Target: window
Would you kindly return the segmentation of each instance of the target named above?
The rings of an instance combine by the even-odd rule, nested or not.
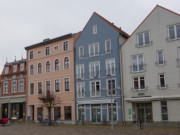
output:
[[[8,92],[8,81],[5,81],[4,84],[3,94],[7,94]]]
[[[13,72],[16,72],[17,70],[17,65],[13,65]]]
[[[42,82],[38,82],[38,94],[42,94]]]
[[[164,65],[164,61],[163,52],[162,50],[158,51],[157,50],[158,63],[158,65]]]
[[[50,81],[46,81],[46,92],[47,96],[50,96],[50,92],[51,86]]]
[[[54,107],[54,120],[60,120],[61,116],[61,108],[59,107]]]
[[[115,75],[115,59],[109,59],[111,60],[106,60],[106,75],[110,76],[111,75]]]
[[[117,121],[117,115],[116,104],[114,102],[112,107],[113,109],[113,121]],[[111,121],[111,104],[108,104],[109,116],[109,121]]]
[[[165,77],[165,75],[163,74],[159,74],[159,75],[160,88],[166,88]]]
[[[80,47],[79,48],[79,57],[80,59],[84,58],[84,47],[82,46]]]
[[[132,56],[132,65],[133,63],[132,70],[133,72],[137,72],[144,71],[144,59],[142,54],[140,55],[138,55]]]
[[[97,25],[93,25],[93,34],[97,34]]]
[[[33,95],[34,93],[34,83],[30,83],[30,95]]]
[[[67,57],[65,57],[64,62],[64,69],[68,69],[69,67],[69,58]]]
[[[41,51],[38,51],[38,54],[41,54]]]
[[[77,79],[83,79],[84,77],[84,64],[80,64],[78,65],[77,66],[77,72],[76,70],[77,75]]]
[[[161,111],[162,119],[163,121],[167,121],[168,119],[168,112],[167,105],[167,101],[161,101]]]
[[[37,110],[37,120],[41,121],[42,119],[43,121],[43,107],[38,107]]]
[[[66,120],[71,120],[71,106],[65,106],[64,108],[64,112],[65,114],[64,113],[65,119]]]
[[[108,87],[107,85],[108,93],[108,95],[112,95],[110,94],[115,95],[116,93],[116,84],[115,79],[111,79],[113,80],[108,80],[107,83]]]
[[[50,55],[50,47],[48,47],[50,46],[46,47],[46,55]]]
[[[8,74],[9,70],[9,67],[5,67],[5,74]]]
[[[46,63],[46,72],[50,72],[50,62],[48,60]]]
[[[21,63],[20,66],[20,71],[23,71],[24,69],[24,63]]]
[[[150,41],[149,32],[145,32],[143,33],[139,33],[138,36],[138,45],[139,47],[150,44]]]
[[[65,91],[69,91],[70,89],[70,87],[69,78],[65,78],[64,81]]]
[[[84,98],[85,96],[85,83],[83,82],[79,82],[81,83],[77,83],[77,87],[78,93],[77,91],[78,97],[79,98]]]
[[[24,92],[24,80],[22,79],[18,81],[19,85],[19,89],[18,92]]]
[[[100,82],[98,81],[93,81],[95,82],[90,82],[91,96],[93,97],[100,96]]]
[[[95,78],[100,76],[100,62],[92,62],[89,64],[90,74],[90,78],[96,77]]]
[[[65,42],[63,42],[63,49],[64,51],[68,51],[69,47],[69,42],[67,41]]]
[[[180,67],[180,47],[178,47],[178,55],[177,62],[177,66]]]
[[[33,51],[30,51],[30,59],[33,59]]]
[[[169,33],[169,39],[171,40],[175,39],[180,38],[180,24],[176,24],[178,25],[173,25],[168,27]]]
[[[30,67],[30,75],[33,75],[34,73],[34,66],[32,64]]]
[[[89,47],[89,57],[91,57],[99,55],[99,43],[93,43],[95,44],[90,44]]]
[[[58,50],[59,48],[59,46],[55,46],[54,49],[54,50]]]
[[[58,79],[56,80],[55,81],[55,92],[60,92],[60,80]]]
[[[42,73],[42,64],[40,62],[38,65],[38,74]]]
[[[59,66],[60,68],[59,64],[59,60],[57,58],[55,61],[55,70],[59,70]]]
[[[138,77],[134,77],[133,80],[133,85],[134,85],[133,89],[136,90],[145,90],[145,78],[142,76]]]
[[[105,40],[105,53],[111,53],[111,40]]]

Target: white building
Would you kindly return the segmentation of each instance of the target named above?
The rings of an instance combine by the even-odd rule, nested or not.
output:
[[[133,121],[140,120],[145,123],[149,123],[153,121],[180,121],[180,15],[162,7],[157,5],[152,11],[138,27],[124,44],[122,48],[122,61],[123,67],[122,66],[123,77],[124,101],[124,105],[125,121]]]

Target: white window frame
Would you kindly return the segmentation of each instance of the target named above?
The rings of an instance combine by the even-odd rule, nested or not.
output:
[[[101,95],[101,81],[99,80],[95,80],[97,81],[92,81],[88,82],[90,83],[89,88],[90,86],[90,97],[100,97]],[[95,83],[95,92],[95,96],[92,96],[92,86],[91,88],[92,83]],[[97,84],[96,83],[99,82],[99,89],[100,95],[97,95],[97,91],[96,86]]]
[[[85,98],[85,82],[78,82],[77,85],[77,97],[80,98]],[[83,87],[84,89],[84,96],[82,93]]]
[[[107,94],[109,96],[111,96],[111,94],[109,94],[108,83],[108,81],[110,81],[114,80],[115,82],[115,94],[112,94],[112,96],[113,96],[117,95],[116,84],[116,78],[110,78],[112,79],[107,79],[106,82]]]
[[[89,78],[93,78],[100,77],[100,71],[101,73],[100,69],[100,61],[96,61],[94,62],[90,62],[89,65]],[[99,75],[95,74],[97,73],[96,69],[96,65],[98,65],[99,67]],[[92,77],[91,71],[92,73],[91,69],[91,65],[93,65],[93,71],[94,69],[93,75]]]
[[[17,93],[17,80],[12,80],[11,84],[12,86],[11,87],[12,91],[10,92],[15,93]],[[14,85],[14,83],[15,83],[15,84]]]
[[[133,55],[131,56],[132,64],[132,71],[133,73],[137,72],[141,72],[145,71],[145,67],[144,58],[144,54],[136,54],[138,55]],[[139,56],[142,55],[143,57],[143,70],[140,70],[139,67],[140,63],[139,65]],[[136,56],[137,66],[137,71],[134,71],[133,68],[133,57]]]
[[[59,83],[59,91],[60,93],[60,79],[55,79],[54,82],[54,92],[56,92],[56,81],[58,81]]]
[[[160,90],[161,89],[165,89],[166,87],[166,82],[166,78],[164,73],[159,73],[158,75],[159,85]],[[161,77],[159,76],[164,75],[163,79],[164,77],[164,84],[165,86],[163,87],[161,87]]]
[[[17,72],[17,64],[14,64],[13,67],[13,72]]]
[[[107,39],[109,40],[105,40],[105,52],[106,54],[111,53],[111,39]],[[107,48],[107,42],[110,42],[110,51],[108,53]]]
[[[69,92],[70,90],[70,78],[69,77],[65,77],[64,79],[64,92]],[[67,91],[65,88],[66,87],[65,83],[65,79],[68,79],[68,85],[69,89]]]
[[[99,42],[95,42],[97,43],[90,44],[88,45],[89,53],[89,57],[99,56]],[[96,55],[96,45],[98,49],[97,51],[98,53]],[[92,54],[91,52],[91,45],[93,49],[93,50]]]
[[[70,60],[69,56],[66,56],[66,57],[64,57],[63,62],[63,69],[67,70],[68,69],[70,68]],[[65,59],[67,57],[68,58],[69,62],[68,60],[68,68],[65,68]]]
[[[32,63],[30,66],[30,75],[34,75],[34,65]],[[31,66],[33,66],[33,69],[31,73],[31,70]]]
[[[41,62],[40,61],[37,65],[37,72],[38,74],[42,74],[43,70],[43,66]],[[41,64],[41,72],[39,72],[39,64]]]
[[[157,53],[157,64],[160,65],[164,65],[165,63],[164,59],[164,55],[163,50],[158,50]],[[159,60],[159,56],[160,58],[159,54],[161,51],[162,55],[161,53],[162,57],[163,60],[161,61],[164,63],[161,64]]]
[[[173,25],[168,26],[168,38],[169,40],[173,40],[180,39],[180,37],[177,37],[177,25],[180,25],[180,24],[177,24]],[[169,28],[172,27],[173,26],[174,34],[175,37],[172,39],[170,39],[170,35]]]
[[[77,79],[84,79],[84,72],[85,74],[84,68],[84,64],[79,64],[77,65],[76,66],[76,71]]]
[[[146,46],[151,44],[150,36],[150,32],[149,31],[145,31],[137,34],[138,47],[141,47]],[[149,39],[149,43],[146,44],[145,41],[145,33],[148,33]],[[142,46],[141,44],[140,46],[139,38],[140,34],[142,34],[143,42]]]
[[[20,71],[23,71],[24,69],[24,65],[26,64],[22,63],[20,65]]]
[[[92,28],[93,30],[93,35],[97,34],[97,24],[95,26],[94,24]]]
[[[8,80],[6,81],[4,81],[3,84],[3,94],[8,94]]]
[[[50,84],[49,88],[49,92],[51,92],[51,84],[51,80],[46,80],[45,83],[45,92],[47,96],[47,82],[49,82]]]
[[[7,67],[5,67],[5,74],[8,74],[9,70],[9,66]]]
[[[24,92],[24,79],[19,79],[18,82],[18,92]],[[22,80],[22,84],[20,83]],[[21,90],[21,88],[22,88],[22,89]]]
[[[139,90],[146,90],[146,85],[145,76],[134,76],[133,79],[133,89],[134,91]],[[136,78],[138,78],[138,89],[135,89],[134,80]],[[141,89],[141,79],[139,78],[144,77],[144,89]]]
[[[79,49],[79,59],[83,59],[84,57],[84,46],[80,46]],[[81,47],[83,51],[81,55],[81,53],[80,49],[81,51]]]
[[[115,75],[116,73],[116,67],[115,58],[111,59],[106,59],[106,75]],[[110,64],[110,73],[108,70],[108,64]],[[114,74],[113,71],[113,65],[112,67],[113,64],[114,62]],[[108,72],[109,72],[109,73],[108,74]]]
[[[58,58],[56,59],[55,59],[54,63],[55,61],[54,66],[54,70],[56,71],[60,70],[60,61]],[[56,69],[56,60],[58,60],[59,64],[58,62],[58,67],[59,69]]]

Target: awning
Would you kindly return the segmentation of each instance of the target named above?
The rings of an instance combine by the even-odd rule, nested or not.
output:
[[[11,101],[13,102],[9,102],[12,103],[23,103],[23,101]]]
[[[82,101],[78,101],[76,102],[80,105],[81,104],[104,104],[111,103],[111,99],[107,99],[109,100],[88,100]],[[115,101],[115,99],[112,99],[112,103],[116,102]]]
[[[129,98],[125,98],[125,101],[134,102],[145,102],[150,101],[165,100],[176,100],[174,99],[180,100],[180,95],[173,95],[171,96],[159,96],[145,97],[139,97]]]

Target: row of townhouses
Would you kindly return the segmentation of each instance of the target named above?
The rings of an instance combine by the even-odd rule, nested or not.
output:
[[[57,104],[53,106],[51,116],[55,120],[62,120],[66,123],[76,123],[76,121],[85,121],[86,124],[101,124],[104,122],[110,122],[113,118],[114,124],[121,124],[125,121],[133,121],[140,120],[145,123],[150,123],[153,121],[180,121],[180,39],[180,15],[165,8],[157,5],[138,27],[134,31],[130,36],[120,28],[116,27],[115,25],[96,13],[93,14],[81,32],[77,33],[64,35],[53,39],[46,39],[39,43],[25,47],[27,58],[9,63],[7,61],[0,76],[1,88],[1,117],[5,118],[8,117],[15,121],[33,121],[38,122],[39,120],[48,118],[48,107],[44,105],[40,98],[41,95],[55,94],[58,99]]]

